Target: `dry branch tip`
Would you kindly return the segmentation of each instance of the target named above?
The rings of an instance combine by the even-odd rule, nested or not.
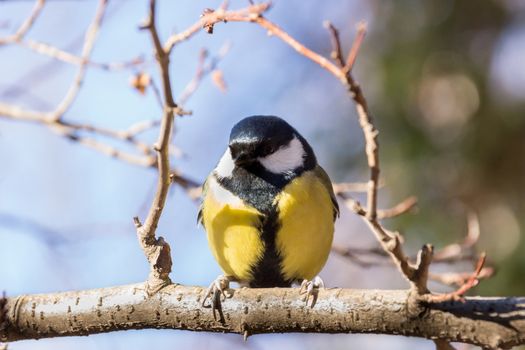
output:
[[[485,263],[486,259],[486,254],[482,253],[479,257],[474,272],[470,276],[465,283],[456,290],[452,292],[443,294],[428,294],[423,296],[422,301],[429,303],[438,303],[450,301],[459,301],[464,302],[464,294],[478,284],[480,279],[479,277]]]

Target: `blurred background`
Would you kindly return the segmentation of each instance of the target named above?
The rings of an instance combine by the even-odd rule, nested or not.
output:
[[[355,24],[365,19],[369,30],[353,73],[361,83],[378,127],[383,187],[380,192],[380,205],[386,208],[413,194],[419,198],[418,211],[385,222],[386,227],[399,230],[406,238],[406,249],[413,254],[426,241],[438,248],[465,238],[467,210],[472,209],[480,216],[481,236],[477,251],[486,251],[498,274],[480,284],[472,293],[486,295],[525,295],[525,262],[523,230],[525,222],[525,2],[519,0],[463,1],[446,0],[385,2],[356,0],[321,2],[309,0],[276,0],[267,16],[311,49],[329,57],[331,46],[323,21],[330,20],[339,28],[346,53],[355,35]],[[0,289],[11,295],[93,288],[144,281],[149,268],[136,240],[132,216],[145,217],[155,189],[157,171],[111,158],[60,135],[37,123],[9,120],[0,114]],[[201,47],[216,55],[227,42],[232,48],[218,64],[227,88],[224,93],[207,76],[185,105],[194,115],[177,119],[173,145],[183,153],[173,157],[173,165],[187,176],[202,182],[224,151],[231,126],[242,117],[255,114],[273,114],[285,118],[309,140],[334,182],[367,180],[362,133],[357,122],[354,106],[337,79],[252,23],[217,24],[213,36],[203,32],[174,48],[171,67],[174,94],[178,95],[195,74]],[[146,17],[147,1],[110,1],[91,59],[95,62],[123,62],[141,56],[145,63],[110,71],[90,65],[79,95],[63,120],[119,130],[141,121],[160,119],[161,111],[150,86],[142,95],[129,82],[139,71],[150,75],[155,83],[160,83],[148,33],[138,30],[138,24]],[[258,335],[244,343],[241,336],[178,331],[140,330],[89,336],[12,343],[9,349],[134,349],[166,347],[269,349],[279,347],[295,349],[350,348],[434,349],[433,342],[393,336],[359,335]],[[62,100],[79,67],[36,53],[21,43],[0,44],[0,103],[49,112]],[[207,286],[220,272],[209,251],[203,229],[196,226],[197,205],[178,186],[173,186],[157,232],[170,241],[174,265],[171,280],[184,284]],[[95,13],[97,1],[48,1],[26,37],[80,55],[84,34]],[[388,266],[362,267],[333,253],[321,275],[328,286],[395,289],[407,287],[397,271]],[[220,1],[158,1],[159,28],[164,39],[194,23],[205,8],[218,8]],[[344,247],[368,248],[376,246],[372,235],[356,215],[344,210],[337,226],[335,244]],[[0,38],[14,33],[31,11],[33,1],[0,1]],[[467,262],[435,267],[436,271],[470,271],[473,264]],[[140,136],[143,141],[153,142],[158,130],[152,130]],[[102,142],[130,151],[124,144],[101,138]],[[247,6],[248,1],[231,1],[230,9]],[[433,284],[434,291],[451,290]]]

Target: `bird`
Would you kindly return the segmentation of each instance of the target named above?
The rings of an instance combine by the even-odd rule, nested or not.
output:
[[[225,152],[207,178],[203,186],[203,194],[197,220],[205,229],[209,246],[223,273],[210,286],[202,305],[210,298],[214,316],[217,309],[222,319],[221,297],[226,299],[230,282],[237,282],[240,286],[254,288],[287,287],[301,282],[301,293],[306,295],[307,305],[309,295],[313,295],[311,307],[316,302],[314,293],[325,284],[317,275],[324,266],[330,253],[334,232],[334,223],[339,214],[339,209],[329,176],[317,162],[313,149],[304,137],[286,121],[276,116],[257,115],[244,118],[233,126]]]

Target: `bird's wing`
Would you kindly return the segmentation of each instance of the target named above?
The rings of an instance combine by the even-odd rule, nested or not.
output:
[[[206,195],[208,188],[207,184],[208,180],[208,177],[203,184],[202,186],[201,201],[197,217],[197,224],[201,224],[204,228],[203,213],[203,209],[204,199],[206,196]]]
[[[324,169],[321,166],[317,165],[317,166],[314,170],[314,171],[319,178],[326,189],[330,195],[332,202],[333,206],[334,218],[339,217],[340,210],[339,212],[339,206],[334,192],[333,189],[332,183],[328,175]]]

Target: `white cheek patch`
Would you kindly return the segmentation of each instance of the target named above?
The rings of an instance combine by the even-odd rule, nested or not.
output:
[[[221,158],[218,164],[215,169],[216,174],[221,178],[231,177],[235,165],[231,156],[231,154],[229,148],[227,148],[225,152]]]
[[[295,135],[288,145],[282,147],[270,155],[258,159],[261,164],[269,171],[276,174],[280,174],[289,172],[301,167],[304,163],[305,152],[301,142]]]
[[[244,207],[243,202],[241,199],[220,185],[213,176],[208,179],[209,183],[207,185],[209,190],[217,202],[221,203],[225,205],[229,205],[232,207]]]

